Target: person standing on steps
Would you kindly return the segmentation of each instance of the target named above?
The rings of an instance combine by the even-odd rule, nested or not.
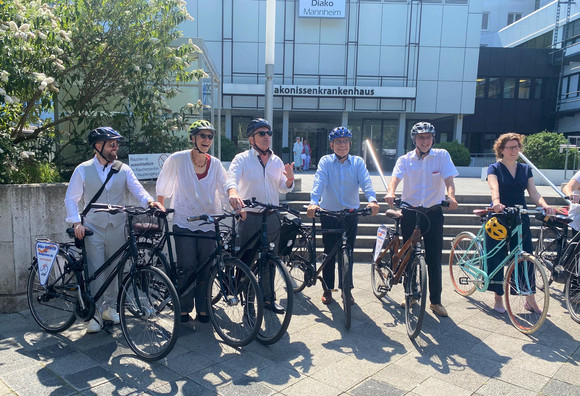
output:
[[[430,228],[423,236],[425,251],[425,260],[428,267],[428,273],[430,308],[436,315],[446,318],[449,314],[441,302],[442,286],[442,273],[441,262],[443,246],[443,232],[444,216],[439,205],[445,198],[446,191],[450,210],[455,210],[458,206],[455,196],[454,178],[459,175],[447,150],[432,148],[436,131],[434,126],[427,122],[419,122],[412,127],[410,135],[414,145],[415,149],[398,158],[392,173],[387,194],[384,199],[389,205],[393,205],[395,198],[395,191],[400,182],[404,181],[401,199],[414,207],[423,208],[430,221]],[[401,230],[404,242],[408,240],[412,235],[416,222],[416,212],[403,209],[403,218],[401,222]],[[422,232],[426,232],[427,222],[421,224]],[[404,300],[400,307],[405,308]]]

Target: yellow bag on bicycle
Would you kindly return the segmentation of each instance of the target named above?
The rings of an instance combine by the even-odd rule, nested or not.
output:
[[[508,235],[508,231],[506,226],[500,217],[496,216],[492,216],[486,223],[485,229],[487,234],[493,239],[499,241],[506,239]]]

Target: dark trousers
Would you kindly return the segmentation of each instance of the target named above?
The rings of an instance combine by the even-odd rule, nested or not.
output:
[[[523,250],[530,253],[533,253],[533,249],[530,228],[530,221],[528,215],[521,215],[522,225],[522,240]],[[493,256],[487,258],[488,274],[492,273],[508,255],[511,249],[509,249],[507,244]],[[502,269],[496,273],[492,279],[490,279],[489,291],[494,291],[497,295],[504,296],[504,270]],[[486,233],[485,237],[486,249],[488,253],[500,242],[493,239]],[[525,266],[528,270],[528,275],[532,288],[532,292],[535,292],[535,275],[533,265]],[[517,235],[514,235],[510,240],[509,246],[517,246]],[[519,267],[520,270],[525,267]]]
[[[425,250],[425,259],[428,269],[428,278],[430,302],[433,304],[441,304],[442,280],[442,272],[441,263],[443,244],[443,231],[444,217],[441,209],[426,212],[430,223],[429,229],[427,231],[428,223],[425,217],[420,215],[420,226],[423,233],[424,246]],[[406,242],[411,236],[415,227],[416,219],[416,213],[409,210],[403,210],[403,218],[401,222],[401,228],[403,239]]]
[[[180,295],[181,312],[191,312],[194,307],[194,297],[197,314],[202,313],[208,314],[207,303],[207,284],[211,265],[206,265],[197,276],[196,273],[199,265],[203,264],[215,249],[216,245],[216,241],[212,239],[203,239],[186,236],[181,237],[176,234],[174,238],[177,260],[178,273],[179,273],[177,289]],[[173,232],[185,235],[196,235],[215,236],[215,232],[192,231],[173,224]],[[182,295],[182,294],[195,280],[197,284],[189,293]]]
[[[334,289],[335,279],[336,254],[341,254],[340,250],[332,256],[323,270],[323,279],[329,289]],[[358,223],[358,216],[349,216],[344,219],[344,227],[346,228],[348,245],[354,247]],[[334,246],[342,237],[342,233],[322,233],[323,237],[324,253],[328,255],[332,250]],[[343,223],[338,219],[333,217],[321,215],[320,220],[322,229],[341,229]],[[342,290],[342,268],[338,267],[339,278],[338,287]],[[350,278],[350,282],[352,286],[352,272],[351,270]]]

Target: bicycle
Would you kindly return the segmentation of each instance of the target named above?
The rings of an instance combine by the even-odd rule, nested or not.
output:
[[[508,264],[503,283],[505,294],[506,310],[511,321],[515,328],[526,334],[531,334],[541,327],[546,318],[549,306],[548,280],[542,265],[537,258],[523,250],[521,214],[543,213],[542,211],[525,209],[516,206],[506,208],[499,215],[505,216],[511,223],[506,236],[492,250],[488,249],[485,236],[486,230],[486,218],[491,209],[474,210],[474,214],[480,218],[482,225],[477,235],[470,232],[461,232],[453,240],[450,254],[449,265],[451,280],[456,292],[464,296],[469,296],[477,290],[481,292],[487,291],[493,277],[497,273],[504,270],[504,266]],[[510,248],[510,253],[498,264],[497,268],[488,274],[488,267],[487,260],[497,254],[510,240],[517,234],[517,245]],[[530,296],[534,296],[539,307],[539,311],[530,306],[527,300]]]
[[[73,242],[56,242],[45,239],[37,240],[36,247],[37,257],[32,261],[27,286],[27,299],[30,310],[35,321],[45,330],[52,333],[61,332],[69,328],[77,318],[87,321],[94,317],[96,307],[95,303],[123,269],[127,268],[119,289],[117,302],[122,332],[131,349],[141,358],[148,361],[158,360],[166,356],[172,349],[176,341],[180,307],[177,293],[170,279],[157,268],[139,266],[137,256],[136,239],[132,224],[132,217],[152,210],[138,207],[124,207],[101,204],[92,204],[96,211],[117,214],[123,212],[127,214],[128,240],[93,273],[89,275],[84,239]],[[113,264],[114,268],[100,289],[92,295],[90,283],[103,274]],[[74,229],[69,227],[66,231],[70,238],[74,238]],[[93,232],[87,229],[85,236],[90,238]]]
[[[321,281],[324,292],[338,292],[340,289],[330,289],[321,276],[322,271],[336,254],[338,265],[341,269],[341,275],[343,308],[345,315],[345,327],[349,330],[351,323],[351,315],[352,287],[353,246],[348,245],[346,229],[344,225],[345,218],[351,216],[370,215],[372,211],[368,208],[354,210],[348,209],[335,212],[317,209],[311,225],[307,226],[301,225],[299,229],[291,252],[284,260],[293,282],[293,292],[300,292],[306,287],[310,287],[316,284],[317,279]],[[338,218],[343,227],[335,229],[320,229],[321,234],[340,234],[341,236],[328,254],[323,254],[317,258],[316,249],[316,232],[315,218],[322,215]],[[319,265],[317,270],[317,262]]]
[[[395,229],[382,225],[377,228],[377,239],[373,254],[371,269],[371,284],[374,295],[380,300],[397,284],[404,283],[405,297],[405,321],[408,336],[413,339],[419,335],[422,325],[425,311],[427,295],[427,269],[424,250],[422,246],[421,217],[427,220],[427,231],[430,227],[427,212],[449,206],[448,201],[443,201],[439,204],[429,208],[419,207],[414,207],[400,199],[395,199],[394,203],[397,208],[416,212],[416,220],[413,232],[408,240],[403,244],[401,243],[400,226],[403,215],[400,210],[390,209],[386,210],[386,216],[395,221]]]
[[[150,245],[143,244],[139,255],[143,265],[154,266],[164,268],[176,286],[180,275],[175,259],[170,236],[216,240],[216,245],[215,249],[206,260],[197,267],[193,281],[187,288],[180,292],[181,297],[189,293],[197,286],[197,276],[206,266],[211,265],[207,292],[208,312],[213,328],[223,341],[230,346],[239,347],[247,345],[256,338],[263,319],[263,302],[262,293],[256,278],[246,264],[229,254],[229,247],[224,245],[224,236],[229,233],[228,227],[222,221],[229,218],[233,219],[238,215],[231,213],[226,213],[219,215],[203,215],[186,218],[190,221],[199,221],[214,225],[215,236],[176,233],[169,230],[167,215],[174,211],[169,208],[166,212],[158,211],[154,214],[161,220],[161,236]],[[165,246],[169,259],[164,253]]]
[[[542,224],[536,248],[536,257],[540,260],[547,270],[550,275],[549,282],[553,282],[564,284],[564,294],[568,310],[572,319],[580,324],[580,232],[575,233],[572,238],[568,241],[568,225],[572,220],[570,217],[560,214],[548,216],[541,214],[537,214],[536,219],[542,221]]]
[[[250,265],[251,270],[256,276],[263,294],[264,304],[264,317],[261,328],[256,337],[259,342],[265,345],[273,344],[280,340],[288,328],[293,312],[294,299],[289,274],[279,258],[274,252],[274,244],[268,242],[268,229],[267,220],[269,215],[279,210],[292,211],[285,205],[273,205],[257,201],[253,198],[244,200],[244,205],[250,208],[263,208],[260,213],[262,222],[261,229],[254,233],[240,249],[234,247],[236,238],[235,227],[232,226],[231,243],[232,254]]]

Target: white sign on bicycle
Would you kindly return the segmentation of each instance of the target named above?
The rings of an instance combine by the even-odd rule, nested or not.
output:
[[[38,270],[40,284],[43,286],[45,285],[49,274],[51,270],[58,252],[59,250],[58,246],[56,243],[48,241],[37,241],[36,246],[36,251]]]
[[[387,234],[387,227],[383,226],[379,226],[377,230],[377,234],[376,245],[375,245],[373,261],[374,262],[376,261],[381,251],[385,238]]]

